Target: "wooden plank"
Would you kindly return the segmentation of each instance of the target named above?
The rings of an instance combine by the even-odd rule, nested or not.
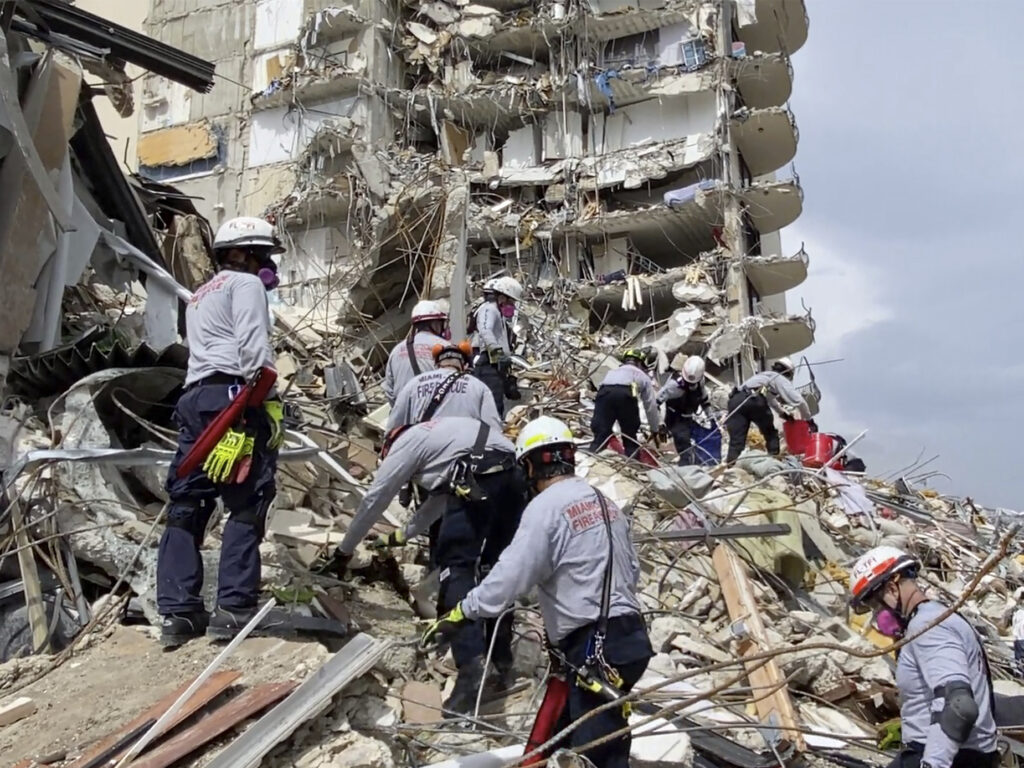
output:
[[[259,685],[247,690],[224,705],[211,712],[194,725],[186,729],[148,754],[132,762],[133,768],[166,768],[234,727],[289,694],[297,686],[294,681]]]
[[[12,724],[33,714],[36,712],[37,706],[31,698],[25,697],[20,697],[0,706],[0,727]]]
[[[173,692],[165,696],[135,718],[96,743],[67,768],[82,768],[116,744],[127,734],[158,718],[171,707],[180,696],[187,690],[191,683],[186,683]],[[166,730],[170,730],[201,709],[225,690],[241,676],[242,672],[232,671],[222,671],[215,674],[195,693],[171,722],[167,724]]]
[[[184,166],[196,160],[214,157],[218,150],[218,144],[209,124],[204,121],[165,129],[143,134],[137,142],[139,164],[149,166]]]
[[[722,543],[715,548],[712,559],[734,628],[741,632],[739,651],[742,657],[752,656],[767,650],[764,623],[758,611],[745,564],[728,544]],[[798,751],[804,751],[806,747],[784,677],[774,659],[770,659],[765,663],[756,660],[745,664],[750,686],[756,699],[755,705],[761,722],[779,729],[781,737],[793,744]]]
[[[28,529],[23,517],[21,504],[16,497],[10,503],[11,524],[15,537],[15,542],[18,547],[17,554],[32,638],[33,653],[48,652],[48,631],[46,614],[35,557],[35,549],[30,539]],[[60,610],[55,603],[54,610]]]

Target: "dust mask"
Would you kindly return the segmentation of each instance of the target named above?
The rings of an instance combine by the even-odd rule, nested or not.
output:
[[[515,314],[515,306],[512,304],[506,304],[501,306],[500,310],[501,314],[504,318],[509,319],[513,318]]]

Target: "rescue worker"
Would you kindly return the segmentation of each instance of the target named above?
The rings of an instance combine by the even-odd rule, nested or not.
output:
[[[503,424],[497,412],[491,392],[480,380],[469,374],[468,370],[472,359],[472,349],[468,340],[456,344],[448,342],[434,346],[432,355],[436,369],[424,372],[410,381],[399,393],[392,408],[387,425],[387,431],[404,424],[411,424],[447,416],[463,416],[483,420],[496,432],[502,432]]]
[[[871,549],[856,562],[850,574],[851,608],[858,613],[874,612],[873,623],[879,632],[895,639],[906,637],[913,638],[897,652],[896,683],[900,691],[902,750],[888,768],[986,768],[999,765],[996,737],[995,702],[987,657],[975,629],[957,612],[935,623],[948,607],[927,597],[916,581],[921,564],[909,554],[888,545]]]
[[[786,410],[786,406],[798,410],[802,419],[811,421],[811,412],[804,398],[792,383],[795,371],[792,361],[784,356],[774,363],[771,370],[758,373],[749,378],[739,387],[734,389],[729,399],[726,427],[729,437],[729,445],[726,464],[734,463],[745,447],[750,424],[754,423],[764,437],[769,455],[780,454],[779,434],[774,424],[772,410],[776,410],[786,421],[795,418]]]
[[[473,374],[488,386],[493,395],[498,414],[503,418],[505,413],[505,399],[519,400],[519,394],[511,367],[511,347],[506,322],[515,316],[516,303],[521,300],[523,293],[522,285],[510,276],[489,279],[484,286],[484,301],[475,312],[476,341],[475,345],[479,350]]]
[[[416,302],[411,313],[411,329],[406,339],[395,346],[392,350],[387,361],[383,388],[388,403],[393,406],[397,395],[408,382],[421,373],[435,368],[432,352],[435,345],[447,343],[450,338],[447,314],[439,303],[427,300]]]
[[[441,518],[434,554],[440,573],[438,616],[453,609],[477,583],[479,574],[488,572],[513,537],[526,502],[526,484],[516,465],[514,445],[497,430],[476,419],[453,416],[413,425],[401,425],[388,433],[381,451],[382,462],[344,537],[332,556],[314,565],[316,571],[343,575],[358,544],[366,535],[404,484],[411,481],[430,493],[406,527],[381,538],[384,546],[401,546]],[[507,688],[512,678],[512,616],[501,622],[466,622],[452,638],[451,646],[458,672],[452,695],[444,702],[445,716],[472,714],[483,675],[483,661],[494,637],[492,657],[496,673],[486,683],[491,694]]]
[[[595,408],[591,423],[593,438],[590,448],[594,453],[605,449],[613,434],[614,424],[618,422],[622,436],[626,455],[633,458],[641,448],[637,436],[641,424],[639,407],[642,402],[647,416],[648,427],[652,434],[660,433],[661,420],[653,381],[647,371],[656,359],[655,353],[648,349],[629,349],[621,356],[622,364],[606,375],[598,390],[595,400]]]
[[[679,460],[680,465],[694,464],[699,463],[695,451],[692,439],[693,428],[696,424],[694,418],[698,409],[706,409],[709,405],[709,398],[704,385],[705,365],[703,358],[696,356],[691,356],[686,359],[678,376],[672,376],[658,392],[656,400],[658,404],[665,403],[666,407],[664,428],[671,434]]]
[[[245,434],[252,439],[250,468],[243,482],[227,482],[233,462],[210,475],[203,466],[178,479],[177,468],[207,425],[224,409],[261,367],[273,367],[276,357],[270,343],[270,320],[267,293],[278,285],[277,268],[270,256],[285,252],[272,225],[262,219],[245,217],[229,220],[217,231],[213,249],[219,272],[196,291],[185,310],[189,358],[183,392],[173,414],[179,428],[178,445],[165,483],[170,500],[166,527],[159,544],[156,578],[157,605],[162,619],[161,643],[172,648],[206,632],[220,638],[232,637],[252,618],[257,608],[261,571],[259,546],[264,534],[267,510],[276,493],[275,476],[278,450],[283,438],[283,405],[273,389],[260,407],[245,410]],[[223,528],[215,611],[208,616],[201,595],[203,572],[200,547],[218,496],[222,498],[229,514]],[[268,629],[279,619],[275,616],[259,628]]]
[[[560,420],[543,416],[528,423],[518,435],[515,454],[525,469],[532,498],[523,515],[519,530],[487,577],[446,615],[442,616],[425,631],[424,641],[462,626],[465,622],[498,616],[535,586],[553,663],[594,675],[626,694],[643,674],[653,653],[637,594],[639,562],[631,540],[629,521],[613,502],[575,474],[575,447],[572,432]],[[613,707],[586,720],[567,737],[570,750],[611,733],[627,725],[622,707]],[[608,701],[587,688],[572,673],[567,703],[555,733]],[[629,761],[630,737],[625,735],[581,753],[600,768],[627,768]]]

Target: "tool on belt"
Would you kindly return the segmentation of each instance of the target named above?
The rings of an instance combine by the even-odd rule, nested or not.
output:
[[[272,367],[261,367],[232,400],[204,429],[177,468],[176,475],[179,479],[184,478],[202,464],[218,445],[229,430],[234,430],[243,424],[245,409],[260,406],[276,381],[277,373]],[[236,446],[237,440],[232,439],[233,449],[240,451],[238,457],[244,457],[244,445]]]
[[[474,444],[469,453],[462,456],[454,461],[441,488],[461,499],[472,502],[480,502],[488,499],[477,480],[478,475],[493,474],[511,469],[515,466],[514,454],[509,453],[506,460],[485,465],[487,437],[490,429],[486,422],[481,422]]]

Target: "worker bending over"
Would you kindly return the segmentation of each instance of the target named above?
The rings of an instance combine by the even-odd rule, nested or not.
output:
[[[729,437],[729,445],[726,462],[731,465],[739,456],[745,447],[750,424],[754,423],[764,437],[768,453],[777,456],[780,452],[779,434],[774,424],[772,410],[776,410],[786,421],[795,418],[786,410],[786,406],[798,411],[802,419],[811,420],[810,410],[804,398],[792,383],[795,370],[790,358],[781,358],[772,365],[772,370],[758,373],[749,378],[739,387],[734,389],[729,399],[726,426]]]
[[[424,300],[418,302],[413,308],[411,315],[411,329],[406,339],[395,346],[392,350],[387,361],[383,389],[389,405],[393,405],[398,394],[407,383],[422,372],[435,369],[432,351],[436,344],[445,344],[450,337],[447,314],[437,302]]]
[[[856,562],[850,574],[851,608],[858,613],[874,612],[873,622],[878,631],[895,639],[910,637],[910,641],[897,652],[896,682],[900,693],[903,748],[898,756],[888,768],[987,768],[999,765],[994,714],[994,696],[987,658],[975,629],[957,612],[939,620],[948,607],[927,597],[915,581],[921,564],[905,552],[886,545],[870,550]]]
[[[694,418],[698,409],[706,409],[710,402],[704,385],[705,363],[701,357],[691,356],[686,359],[679,375],[671,377],[657,394],[656,402],[666,404],[665,428],[671,433],[676,451],[679,457],[679,464],[683,465],[699,463],[693,444],[692,435],[693,428],[696,424]]]
[[[283,437],[281,401],[273,391],[261,406],[244,411],[244,431],[231,429],[233,436],[252,439],[245,449],[216,469],[207,470],[208,463],[179,479],[177,469],[207,425],[227,406],[260,368],[273,366],[276,357],[270,343],[270,320],[267,293],[278,285],[277,268],[270,256],[284,252],[271,224],[261,219],[244,217],[228,221],[218,229],[213,246],[219,272],[195,292],[186,309],[189,362],[183,392],[175,408],[174,419],[178,427],[178,444],[165,484],[170,498],[166,527],[159,544],[156,579],[157,604],[162,620],[161,643],[172,648],[206,632],[219,638],[232,637],[252,618],[256,610],[261,576],[260,542],[263,538],[267,511],[276,493],[275,478],[277,455]],[[218,496],[222,498],[229,514],[223,528],[215,611],[208,616],[201,595],[204,575],[200,547]],[[251,463],[243,481],[233,482],[233,470],[246,453]],[[276,619],[271,619],[260,626],[266,630]]]
[[[551,417],[541,417],[528,423],[517,437],[516,456],[525,469],[532,499],[524,512],[518,532],[488,576],[451,611],[428,628],[423,640],[428,641],[439,632],[449,632],[469,621],[500,616],[519,597],[536,588],[553,666],[561,664],[566,675],[573,669],[595,676],[626,694],[645,672],[652,650],[637,595],[639,564],[630,536],[629,521],[619,508],[583,479],[576,477],[574,436],[565,424]],[[627,725],[622,707],[612,707],[584,721],[567,737],[570,750],[612,733]],[[582,685],[576,673],[572,671],[567,704],[555,731],[561,730],[608,701]],[[600,768],[627,768],[631,737],[624,735],[581,753]]]
[[[526,483],[516,465],[514,445],[498,431],[479,420],[462,417],[447,417],[414,425],[403,425],[389,431],[381,451],[382,462],[344,537],[331,557],[313,566],[318,572],[332,572],[340,578],[351,560],[356,546],[380,518],[401,487],[411,480],[431,494],[406,527],[385,537],[385,545],[400,546],[441,518],[434,559],[441,570],[437,615],[450,611],[477,584],[479,574],[486,574],[512,539],[526,503]],[[495,634],[492,657],[496,672],[486,683],[493,693],[506,688],[512,679],[512,616],[501,622],[468,621],[452,638],[451,646],[458,672],[453,692],[443,705],[448,714],[472,713],[482,678],[484,658]]]
[[[436,369],[424,372],[407,383],[397,395],[388,420],[387,430],[406,424],[412,424],[447,416],[462,416],[484,421],[497,433],[501,433],[503,425],[488,387],[468,372],[472,357],[471,345],[467,340],[456,344],[448,342],[433,347],[433,359]]]
[[[660,432],[660,415],[653,381],[647,371],[656,362],[656,354],[650,349],[628,349],[622,356],[622,364],[606,375],[598,390],[595,400],[595,408],[591,423],[593,435],[591,450],[597,452],[605,449],[613,434],[614,424],[618,421],[627,457],[634,457],[641,448],[637,438],[641,423],[639,410],[641,401],[646,412],[649,431],[653,434]]]
[[[475,345],[479,350],[474,371],[475,376],[486,384],[492,393],[499,416],[505,417],[505,399],[519,400],[519,394],[515,379],[512,375],[511,362],[511,349],[506,322],[515,316],[516,303],[521,300],[523,293],[522,285],[513,278],[505,276],[488,280],[484,286],[484,301],[475,312],[476,341]]]

